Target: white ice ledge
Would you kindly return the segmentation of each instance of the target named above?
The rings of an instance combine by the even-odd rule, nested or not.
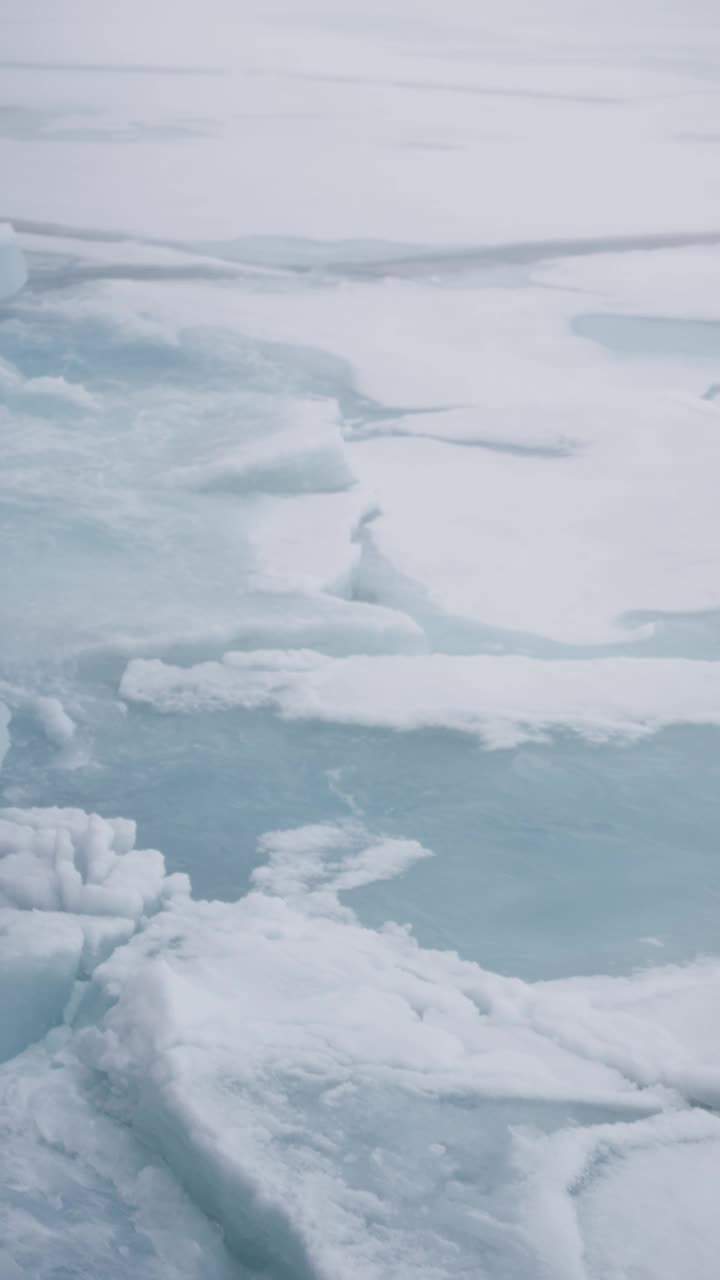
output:
[[[406,731],[441,727],[477,735],[491,748],[509,747],[525,740],[541,740],[548,731],[565,729],[597,742],[617,737],[636,739],[673,724],[720,725],[720,663],[679,659],[619,659],[546,661],[518,656],[452,656],[442,655],[329,657],[311,650],[226,653],[223,659],[184,668],[153,660],[134,660],[127,666],[119,691],[125,700],[149,705],[162,713],[267,707],[288,719],[317,720]]]

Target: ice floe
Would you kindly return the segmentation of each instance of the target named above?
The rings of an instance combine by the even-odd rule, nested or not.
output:
[[[523,741],[539,740],[554,730],[570,730],[594,741],[637,738],[672,724],[720,725],[720,667],[717,663],[677,659],[538,660],[517,656],[452,656],[440,654],[333,658],[311,650],[228,652],[222,662],[208,662],[185,668],[166,664],[156,659],[130,661],[120,684],[121,697],[168,713],[268,706],[289,719],[313,719],[402,730],[443,728],[476,734],[491,747],[512,747]]]
[[[699,1177],[712,1165],[720,1133],[716,1119],[700,1108],[718,1098],[717,1035],[709,1015],[720,981],[716,962],[652,970],[627,978],[578,979],[531,984],[492,974],[452,953],[424,950],[397,924],[375,931],[364,927],[337,897],[375,877],[397,874],[426,852],[414,842],[380,839],[356,824],[326,824],[267,835],[253,892],[236,904],[195,902],[160,879],[159,855],[131,854],[132,824],[108,823],[74,812],[12,811],[3,820],[15,845],[23,847],[73,834],[76,862],[88,852],[123,863],[146,905],[149,873],[156,912],[128,924],[125,892],[118,893],[112,954],[77,973],[75,933],[86,915],[56,915],[55,873],[42,858],[49,880],[40,916],[55,947],[23,952],[46,996],[68,971],[53,1011],[58,1022],[75,976],[86,979],[64,1010],[68,1028],[50,1048],[59,1071],[56,1087],[78,1114],[74,1151],[79,1177],[89,1179],[100,1158],[88,1127],[82,1071],[92,1070],[101,1132],[122,1163],[131,1157],[111,1133],[118,1116],[166,1161],[187,1192],[220,1223],[240,1264],[285,1276],[452,1276],[471,1273],[479,1251],[503,1246],[538,1274],[574,1276],[583,1249],[610,1262],[632,1249],[631,1222],[624,1216],[619,1234],[602,1231],[605,1216],[654,1154],[652,1194],[660,1196],[675,1170]],[[706,1198],[687,1198],[673,1208],[675,1230],[709,1230],[713,1216]],[[58,1153],[70,1149],[61,1114],[42,1108],[42,1127],[57,1134]],[[488,1193],[469,1172],[468,1160],[495,1162],[494,1190]],[[509,1100],[527,1119],[508,1140],[498,1145]],[[31,1093],[38,1053],[32,1050],[28,1088]],[[432,1221],[423,1212],[429,1195],[434,1203]]]
[[[716,1280],[720,975],[714,937],[720,646],[716,256],[720,244],[715,85],[718,33],[713,1],[487,0],[183,1],[7,0],[2,17],[0,292],[0,599],[2,607],[0,878],[0,1147],[2,1151],[1,1278],[137,1280]]]

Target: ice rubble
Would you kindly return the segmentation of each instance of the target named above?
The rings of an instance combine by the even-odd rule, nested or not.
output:
[[[553,730],[571,730],[592,741],[638,738],[674,723],[720,725],[720,664],[693,660],[619,658],[547,661],[519,656],[471,656],[435,654],[332,657],[310,650],[230,652],[219,662],[207,662],[184,668],[153,659],[134,659],[128,664],[120,684],[120,695],[129,701],[146,704],[164,713],[267,706],[289,719],[309,719],[403,730],[445,728],[476,734],[490,747],[508,747],[542,738]]]
[[[76,980],[86,976],[119,942],[127,940],[145,916],[159,909],[170,896],[188,891],[184,875],[166,876],[162,854],[134,848],[136,824],[122,819],[105,820],[76,809],[0,809],[0,948],[3,976],[0,985],[0,1060],[11,1057],[60,1021]]]
[[[0,221],[0,302],[11,297],[22,289],[27,279],[27,273],[24,256],[14,237],[12,225]]]
[[[43,694],[38,694],[4,680],[0,680],[0,697],[2,701],[3,711],[0,716],[7,716],[3,727],[6,734],[13,715],[18,712],[28,715],[33,719],[49,743],[61,751],[69,747],[75,736],[76,725],[60,700],[54,696]],[[9,746],[9,736],[5,748]]]
[[[23,809],[7,808],[0,810],[0,848],[3,854],[0,876],[3,905],[25,910],[64,911],[94,920],[93,927],[105,917],[123,917],[136,923],[147,913],[158,908],[168,895],[188,890],[187,878],[181,875],[166,876],[163,856],[158,851],[134,849],[136,830],[134,822],[123,819],[104,819],[73,809]]]
[[[162,1156],[193,1199],[220,1222],[236,1256],[250,1271],[316,1279],[470,1276],[500,1238],[522,1274],[581,1280],[583,1251],[609,1269],[633,1249],[633,1225],[622,1211],[612,1233],[602,1228],[638,1179],[643,1183],[651,1249],[660,1250],[650,1219],[674,1177],[702,1178],[717,1157],[720,1122],[703,1108],[720,1100],[717,1030],[709,1012],[720,992],[718,962],[646,971],[630,978],[575,979],[532,984],[495,975],[448,952],[424,950],[398,925],[366,929],[338,896],[375,878],[398,874],[428,852],[412,840],[386,840],[354,824],[320,825],[266,835],[252,893],[235,904],[192,901],[183,877],[166,877],[160,854],[135,850],[133,824],[66,810],[3,810],[0,831],[10,977],[17,978],[13,929],[21,935],[24,964],[33,966],[35,1025],[25,1028],[28,1043],[65,1018],[67,1028],[0,1071],[0,1116],[11,1173],[33,1158],[36,1190],[57,1181],[69,1193],[64,1157],[73,1154],[76,1189],[91,1188],[100,1232],[108,1201],[101,1181],[112,1179],[134,1221],[143,1197],[150,1234],[178,1198],[156,1163]],[[673,1259],[680,1232],[693,1280],[711,1280],[709,1243],[718,1244],[715,1213],[706,1197],[672,1199]],[[4,1248],[20,1259],[42,1211],[26,1186],[23,1233],[15,1217]],[[33,1157],[19,1141],[17,1124],[31,1106],[46,1142]],[[528,1122],[501,1140],[504,1103],[512,1098]],[[172,1277],[194,1275],[193,1253],[165,1261]],[[595,1118],[566,1127],[569,1108],[589,1108]],[[493,1192],[481,1189],[488,1160],[495,1169]],[[653,1277],[671,1277],[670,1266],[660,1255]],[[130,1144],[131,1132],[147,1143],[142,1159]],[[92,1079],[96,1113],[91,1121],[86,1094]],[[48,1083],[46,1055],[56,1068]]]

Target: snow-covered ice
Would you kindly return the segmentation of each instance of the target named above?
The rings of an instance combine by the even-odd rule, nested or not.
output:
[[[16,928],[5,935],[47,998],[55,989],[54,1031],[46,1050],[72,1107],[83,1108],[83,1071],[95,1073],[94,1099],[110,1143],[118,1142],[109,1123],[118,1117],[166,1161],[185,1190],[221,1224],[241,1264],[278,1275],[470,1275],[477,1256],[504,1243],[510,1259],[569,1277],[582,1249],[613,1262],[633,1249],[631,1220],[609,1238],[601,1229],[608,1207],[641,1177],[648,1151],[658,1158],[649,1192],[660,1198],[675,1169],[702,1180],[712,1165],[720,1130],[712,1113],[720,1088],[713,1009],[720,981],[717,962],[646,971],[633,977],[529,983],[489,973],[449,952],[423,950],[401,926],[367,929],[339,896],[376,877],[396,875],[428,852],[414,842],[382,839],[355,823],[268,833],[252,893],[235,904],[196,902],[163,876],[161,856],[132,852],[133,826],[60,810],[9,810],[2,820],[9,899],[16,898]],[[694,1196],[673,1208],[676,1229],[697,1231],[697,1276],[707,1276],[708,1238],[715,1240],[712,1201]],[[17,890],[20,857],[33,857],[38,865],[29,895],[43,925],[44,948],[18,945],[29,902]],[[70,895],[65,914],[48,847],[64,848],[84,885]],[[81,1177],[93,1177],[98,1158],[85,1117],[72,1139]],[[513,1104],[525,1123],[501,1142],[502,1115]],[[41,1126],[59,1127],[53,1146],[67,1151],[68,1139],[45,1107]],[[115,929],[98,949],[97,913]],[[580,1129],[563,1125],[584,1110],[596,1118]],[[152,1155],[133,1157],[151,1180]],[[38,1215],[27,1188],[24,1195],[31,1227]],[[698,1155],[688,1166],[687,1145]]]
[[[27,273],[24,258],[21,250],[14,235],[12,226],[6,223],[0,222],[0,302],[11,297],[21,289],[27,280]]]
[[[0,13],[0,455],[0,1280],[715,1280],[720,1243],[714,1191],[720,1166],[717,904],[720,815],[720,358],[717,77],[720,37],[713,0],[318,0],[124,0],[7,0]]]
[[[0,992],[3,1032],[0,1049],[3,1059],[14,1056],[61,1020],[78,979],[83,978],[119,943],[126,941],[144,917],[159,909],[167,895],[187,890],[184,876],[165,877],[163,857],[155,852],[134,850],[135,828],[132,822],[120,820],[105,821],[76,810],[15,810],[0,810],[0,944],[3,959]]]
[[[268,706],[290,719],[315,719],[404,730],[444,728],[477,734],[491,747],[512,747],[525,740],[538,739],[553,729],[568,729],[598,742],[614,736],[631,739],[676,723],[720,725],[720,665],[714,662],[628,658],[545,661],[517,656],[505,657],[429,655],[331,658],[311,650],[227,653],[222,662],[210,662],[187,668],[166,665],[159,660],[133,659],[119,683],[121,696],[166,712]]]

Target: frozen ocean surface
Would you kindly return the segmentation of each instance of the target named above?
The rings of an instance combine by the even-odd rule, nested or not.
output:
[[[486,0],[124,0],[6,0],[0,11],[0,1214],[0,1280],[717,1280],[720,1160],[720,503],[720,23],[711,0]]]

